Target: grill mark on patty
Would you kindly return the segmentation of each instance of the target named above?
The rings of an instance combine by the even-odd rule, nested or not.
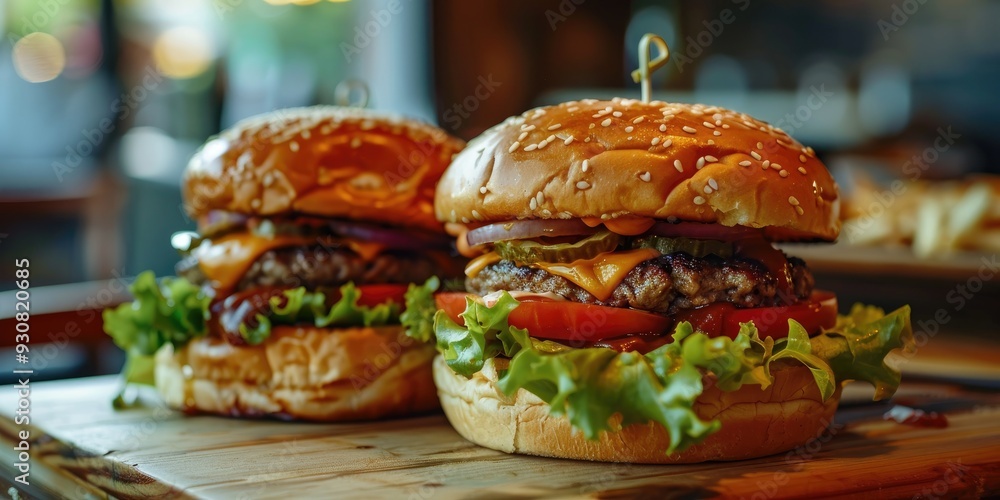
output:
[[[482,295],[498,290],[521,290],[539,293],[552,292],[576,302],[617,307],[628,307],[661,313],[672,313],[682,309],[689,309],[717,302],[728,302],[741,307],[755,307],[770,306],[786,303],[777,291],[777,279],[757,260],[742,258],[723,259],[715,256],[700,258],[683,253],[675,253],[644,261],[629,272],[607,301],[601,301],[568,279],[534,268],[516,265],[513,261],[505,260],[487,266],[478,275],[466,279],[467,290]],[[792,291],[796,298],[807,298],[812,291],[815,281],[803,260],[793,257],[789,259]]]

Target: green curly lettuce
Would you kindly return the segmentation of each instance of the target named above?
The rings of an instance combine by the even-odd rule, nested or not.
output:
[[[437,309],[434,299],[434,294],[440,287],[440,280],[436,277],[431,277],[422,285],[410,284],[405,297],[405,309],[400,316],[400,322],[404,327],[407,335],[421,342],[429,342],[433,335],[433,318]]]
[[[824,400],[831,396],[839,383],[853,379],[869,381],[878,388],[876,398],[889,397],[899,384],[899,372],[882,361],[891,350],[913,343],[907,307],[886,315],[876,308],[857,309],[839,321],[836,328],[810,340],[803,326],[789,319],[789,337],[781,339],[761,338],[753,323],[744,323],[735,338],[709,336],[695,331],[687,321],[677,324],[670,342],[644,355],[633,352],[620,353],[606,348],[573,348],[554,342],[531,338],[528,331],[508,325],[507,317],[519,303],[505,291],[491,307],[469,298],[462,316],[465,326],[457,324],[441,310],[434,317],[436,345],[447,365],[467,378],[482,369],[486,360],[500,355],[511,359],[506,369],[499,373],[498,388],[509,396],[523,388],[549,404],[551,414],[565,417],[589,439],[597,439],[601,432],[613,431],[633,423],[659,422],[672,437],[666,453],[681,451],[719,430],[720,422],[701,420],[693,410],[694,401],[704,391],[703,376],[709,372],[720,390],[732,391],[751,383],[765,388],[772,383],[771,362],[799,362],[809,368]],[[621,414],[620,426],[612,427],[614,414]]]
[[[182,278],[164,278],[158,282],[154,274],[148,271],[140,274],[130,287],[134,300],[103,312],[104,329],[127,355],[123,373],[125,384],[153,385],[153,355],[164,345],[181,347],[194,338],[207,335],[211,297],[200,287]],[[286,290],[268,300],[268,311],[256,315],[254,324],[239,324],[239,335],[250,345],[257,345],[269,339],[274,325],[312,324],[319,327],[377,326],[402,323],[410,330],[429,337],[432,329],[433,293],[439,285],[437,278],[431,278],[423,285],[411,284],[404,298],[407,306],[414,305],[414,313],[401,312],[402,304],[389,302],[370,307],[357,304],[362,292],[350,282],[340,288],[340,299],[329,305],[327,295],[321,292],[311,292],[302,287]],[[115,406],[125,406],[124,390],[115,399]]]

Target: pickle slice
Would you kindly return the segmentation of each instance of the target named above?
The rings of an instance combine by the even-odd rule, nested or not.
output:
[[[515,240],[499,241],[494,244],[495,250],[503,259],[525,264],[540,262],[558,262],[567,263],[577,260],[593,258],[601,253],[612,251],[619,245],[620,236],[609,231],[601,231],[574,243],[544,244],[530,240]]]
[[[704,257],[708,255],[716,255],[723,258],[731,258],[734,252],[733,244],[724,241],[683,238],[674,238],[659,236],[644,236],[633,239],[632,248],[650,248],[655,249],[664,255],[680,252],[687,253],[695,257]]]

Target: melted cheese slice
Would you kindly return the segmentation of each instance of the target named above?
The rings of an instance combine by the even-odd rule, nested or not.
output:
[[[487,266],[503,259],[495,252],[489,252],[472,259],[467,265],[465,269],[465,274],[469,277],[473,277],[477,275]]]
[[[631,270],[641,262],[660,256],[659,252],[653,249],[637,249],[626,251],[602,253],[591,259],[575,261],[571,263],[535,263],[530,266],[544,270],[554,275],[560,276],[569,280],[586,290],[600,300],[605,301],[611,296],[614,290]]]
[[[294,246],[315,246],[319,241],[314,237],[288,236],[278,235],[272,238],[263,237],[244,232],[225,235],[217,239],[204,241],[201,245],[192,251],[192,255],[198,260],[199,267],[217,290],[224,294],[233,289],[249,268],[263,253],[273,249]],[[385,245],[351,240],[345,240],[342,242],[366,261],[370,261],[385,249]]]

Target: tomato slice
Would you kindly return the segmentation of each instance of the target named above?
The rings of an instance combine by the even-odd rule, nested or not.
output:
[[[817,333],[823,328],[828,328],[835,325],[838,305],[834,293],[822,291],[814,291],[809,299],[794,305],[752,308],[741,309],[727,303],[714,304],[676,314],[676,321],[690,321],[696,330],[700,330],[712,336],[724,335],[733,338],[739,333],[740,323],[753,321],[761,337],[783,338],[788,336],[788,318],[795,319],[811,334]]]
[[[360,292],[358,304],[362,306],[372,307],[384,303],[391,301],[402,306],[405,305],[405,293],[409,285],[401,284],[370,284],[368,285],[361,285],[357,287]]]
[[[533,297],[526,299],[519,299],[521,303],[508,317],[509,325],[527,329],[533,337],[547,339],[580,342],[596,342],[603,339],[633,334],[664,334],[669,332],[672,321],[663,316],[633,309],[601,306],[537,297]],[[436,297],[437,306],[460,325],[465,323],[460,316],[466,308],[466,293],[459,292],[439,293]]]
[[[633,309],[602,306],[563,301],[534,296],[520,299],[520,305],[510,314],[508,321],[512,326],[527,329],[534,338],[590,343],[632,335],[663,335],[669,333],[675,322],[688,321],[697,329],[713,337],[723,335],[733,338],[739,333],[740,323],[753,321],[762,337],[782,338],[788,335],[788,318],[796,319],[811,335],[835,325],[837,311],[837,299],[832,293],[817,291],[807,300],[795,305],[740,309],[728,303],[716,304],[675,314],[672,318]],[[465,324],[460,316],[466,308],[466,292],[449,292],[436,294],[436,305],[458,324]]]

